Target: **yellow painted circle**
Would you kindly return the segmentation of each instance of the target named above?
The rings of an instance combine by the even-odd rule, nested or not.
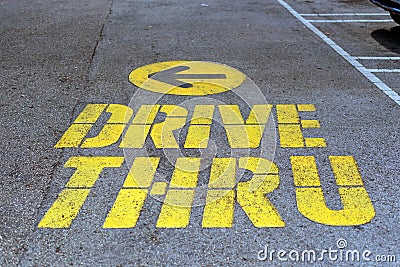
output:
[[[246,76],[241,72],[231,67],[221,64],[209,62],[197,61],[169,61],[167,62],[161,62],[143,66],[132,71],[129,76],[130,82],[139,87],[146,90],[159,93],[166,94],[192,96],[201,96],[222,93],[234,89],[242,84]],[[170,80],[161,78],[161,73],[166,73]]]

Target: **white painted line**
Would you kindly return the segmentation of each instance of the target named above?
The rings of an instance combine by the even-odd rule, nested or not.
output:
[[[400,60],[400,57],[372,57],[364,56],[360,56],[358,57],[354,57],[355,59],[364,60],[392,60],[397,61],[395,60]]]
[[[372,82],[383,92],[399,105],[400,105],[400,96],[394,91],[384,83],[375,75],[369,71],[359,62],[342,48],[336,44],[333,40],[328,37],[315,26],[305,19],[302,16],[283,0],[276,0],[285,8],[306,27],[313,32],[318,36],[327,44],[354,67],[367,78]]]
[[[301,16],[307,16],[320,17],[337,16],[390,16],[389,13],[344,13],[340,14],[339,13],[335,14],[298,14]]]
[[[368,71],[376,73],[400,73],[400,69],[367,69]]]
[[[315,23],[385,23],[389,22],[394,23],[393,20],[389,19],[387,20],[308,20],[308,22]]]

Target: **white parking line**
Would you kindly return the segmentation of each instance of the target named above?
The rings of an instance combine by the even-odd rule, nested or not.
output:
[[[360,56],[358,57],[354,57],[355,59],[364,60],[391,60],[395,61],[400,60],[400,57],[374,57],[364,56]]]
[[[368,71],[376,73],[400,73],[400,69],[367,69],[367,71]]]
[[[282,0],[277,0],[278,4],[279,3],[285,8],[306,27],[313,32],[347,61],[361,73],[373,83],[384,93],[388,96],[400,106],[400,96],[388,86],[383,82],[375,75],[369,71],[358,61],[332,40],[328,37],[315,26],[304,18],[288,4]]]
[[[344,13],[340,14],[338,13],[336,14],[299,14],[299,15],[304,17],[305,16],[323,17],[334,16],[389,16],[389,13]]]
[[[371,23],[369,22],[378,23],[385,23],[389,22],[394,23],[393,20],[389,19],[388,20],[384,19],[380,20],[307,20],[308,22],[315,23]]]

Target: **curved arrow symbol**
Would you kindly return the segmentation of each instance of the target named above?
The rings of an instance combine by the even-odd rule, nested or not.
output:
[[[226,74],[179,74],[179,72],[185,71],[191,68],[187,66],[179,66],[168,69],[164,70],[148,75],[148,78],[152,78],[154,80],[175,86],[183,88],[190,88],[194,86],[190,83],[186,83],[179,80],[184,79],[198,80],[215,79],[226,79]]]

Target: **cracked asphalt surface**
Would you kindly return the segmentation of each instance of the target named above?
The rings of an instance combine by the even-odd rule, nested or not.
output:
[[[399,118],[400,107],[274,0],[228,1],[139,0],[35,1],[0,1],[0,39],[1,107],[0,230],[0,266],[58,266],[73,265],[124,266],[188,265],[201,266],[257,266],[269,263],[257,260],[257,254],[267,243],[271,249],[322,249],[334,247],[339,238],[345,238],[350,249],[369,250],[375,254],[400,256],[398,231],[400,188],[398,181],[400,157]],[[124,179],[126,168],[107,170],[102,177],[114,177],[99,181],[77,219],[66,229],[41,229],[37,225],[73,173],[62,166],[69,158],[76,155],[123,156],[123,151],[116,147],[80,151],[53,148],[65,131],[88,103],[129,104],[138,88],[129,82],[128,75],[134,69],[152,63],[173,60],[193,60],[218,62],[240,70],[257,85],[270,104],[313,104],[318,108],[314,115],[322,124],[316,135],[326,138],[327,148],[276,149],[274,161],[279,167],[280,187],[268,195],[287,225],[282,228],[255,228],[240,207],[235,206],[235,220],[232,229],[205,229],[201,227],[202,206],[193,208],[189,227],[182,229],[161,229],[154,227],[161,204],[152,198],[144,207],[137,227],[129,229],[103,229],[102,225]],[[328,206],[338,209],[341,203],[332,176],[327,157],[333,155],[350,155],[355,158],[376,214],[372,221],[363,225],[334,227],[313,222],[301,215],[297,208],[290,159],[294,155],[314,155],[317,159]],[[398,57],[400,53],[399,28],[395,23],[372,23],[362,24],[317,24],[320,30],[338,43],[353,55]],[[300,13],[384,13],[368,1],[293,1],[287,2]],[[400,93],[399,74],[376,74],[396,92]],[[178,105],[184,100],[178,96],[167,96],[165,102]],[[234,104],[230,96],[222,93],[219,101]],[[358,262],[357,264],[382,266],[382,262]],[[388,63],[384,68],[399,68],[397,61]],[[326,261],[324,265],[347,265],[343,262]],[[216,143],[222,140],[222,135],[216,135]],[[369,68],[379,68],[374,61]],[[286,262],[289,267],[296,263]],[[197,152],[186,152],[195,156]],[[273,264],[284,264],[276,260]]]

